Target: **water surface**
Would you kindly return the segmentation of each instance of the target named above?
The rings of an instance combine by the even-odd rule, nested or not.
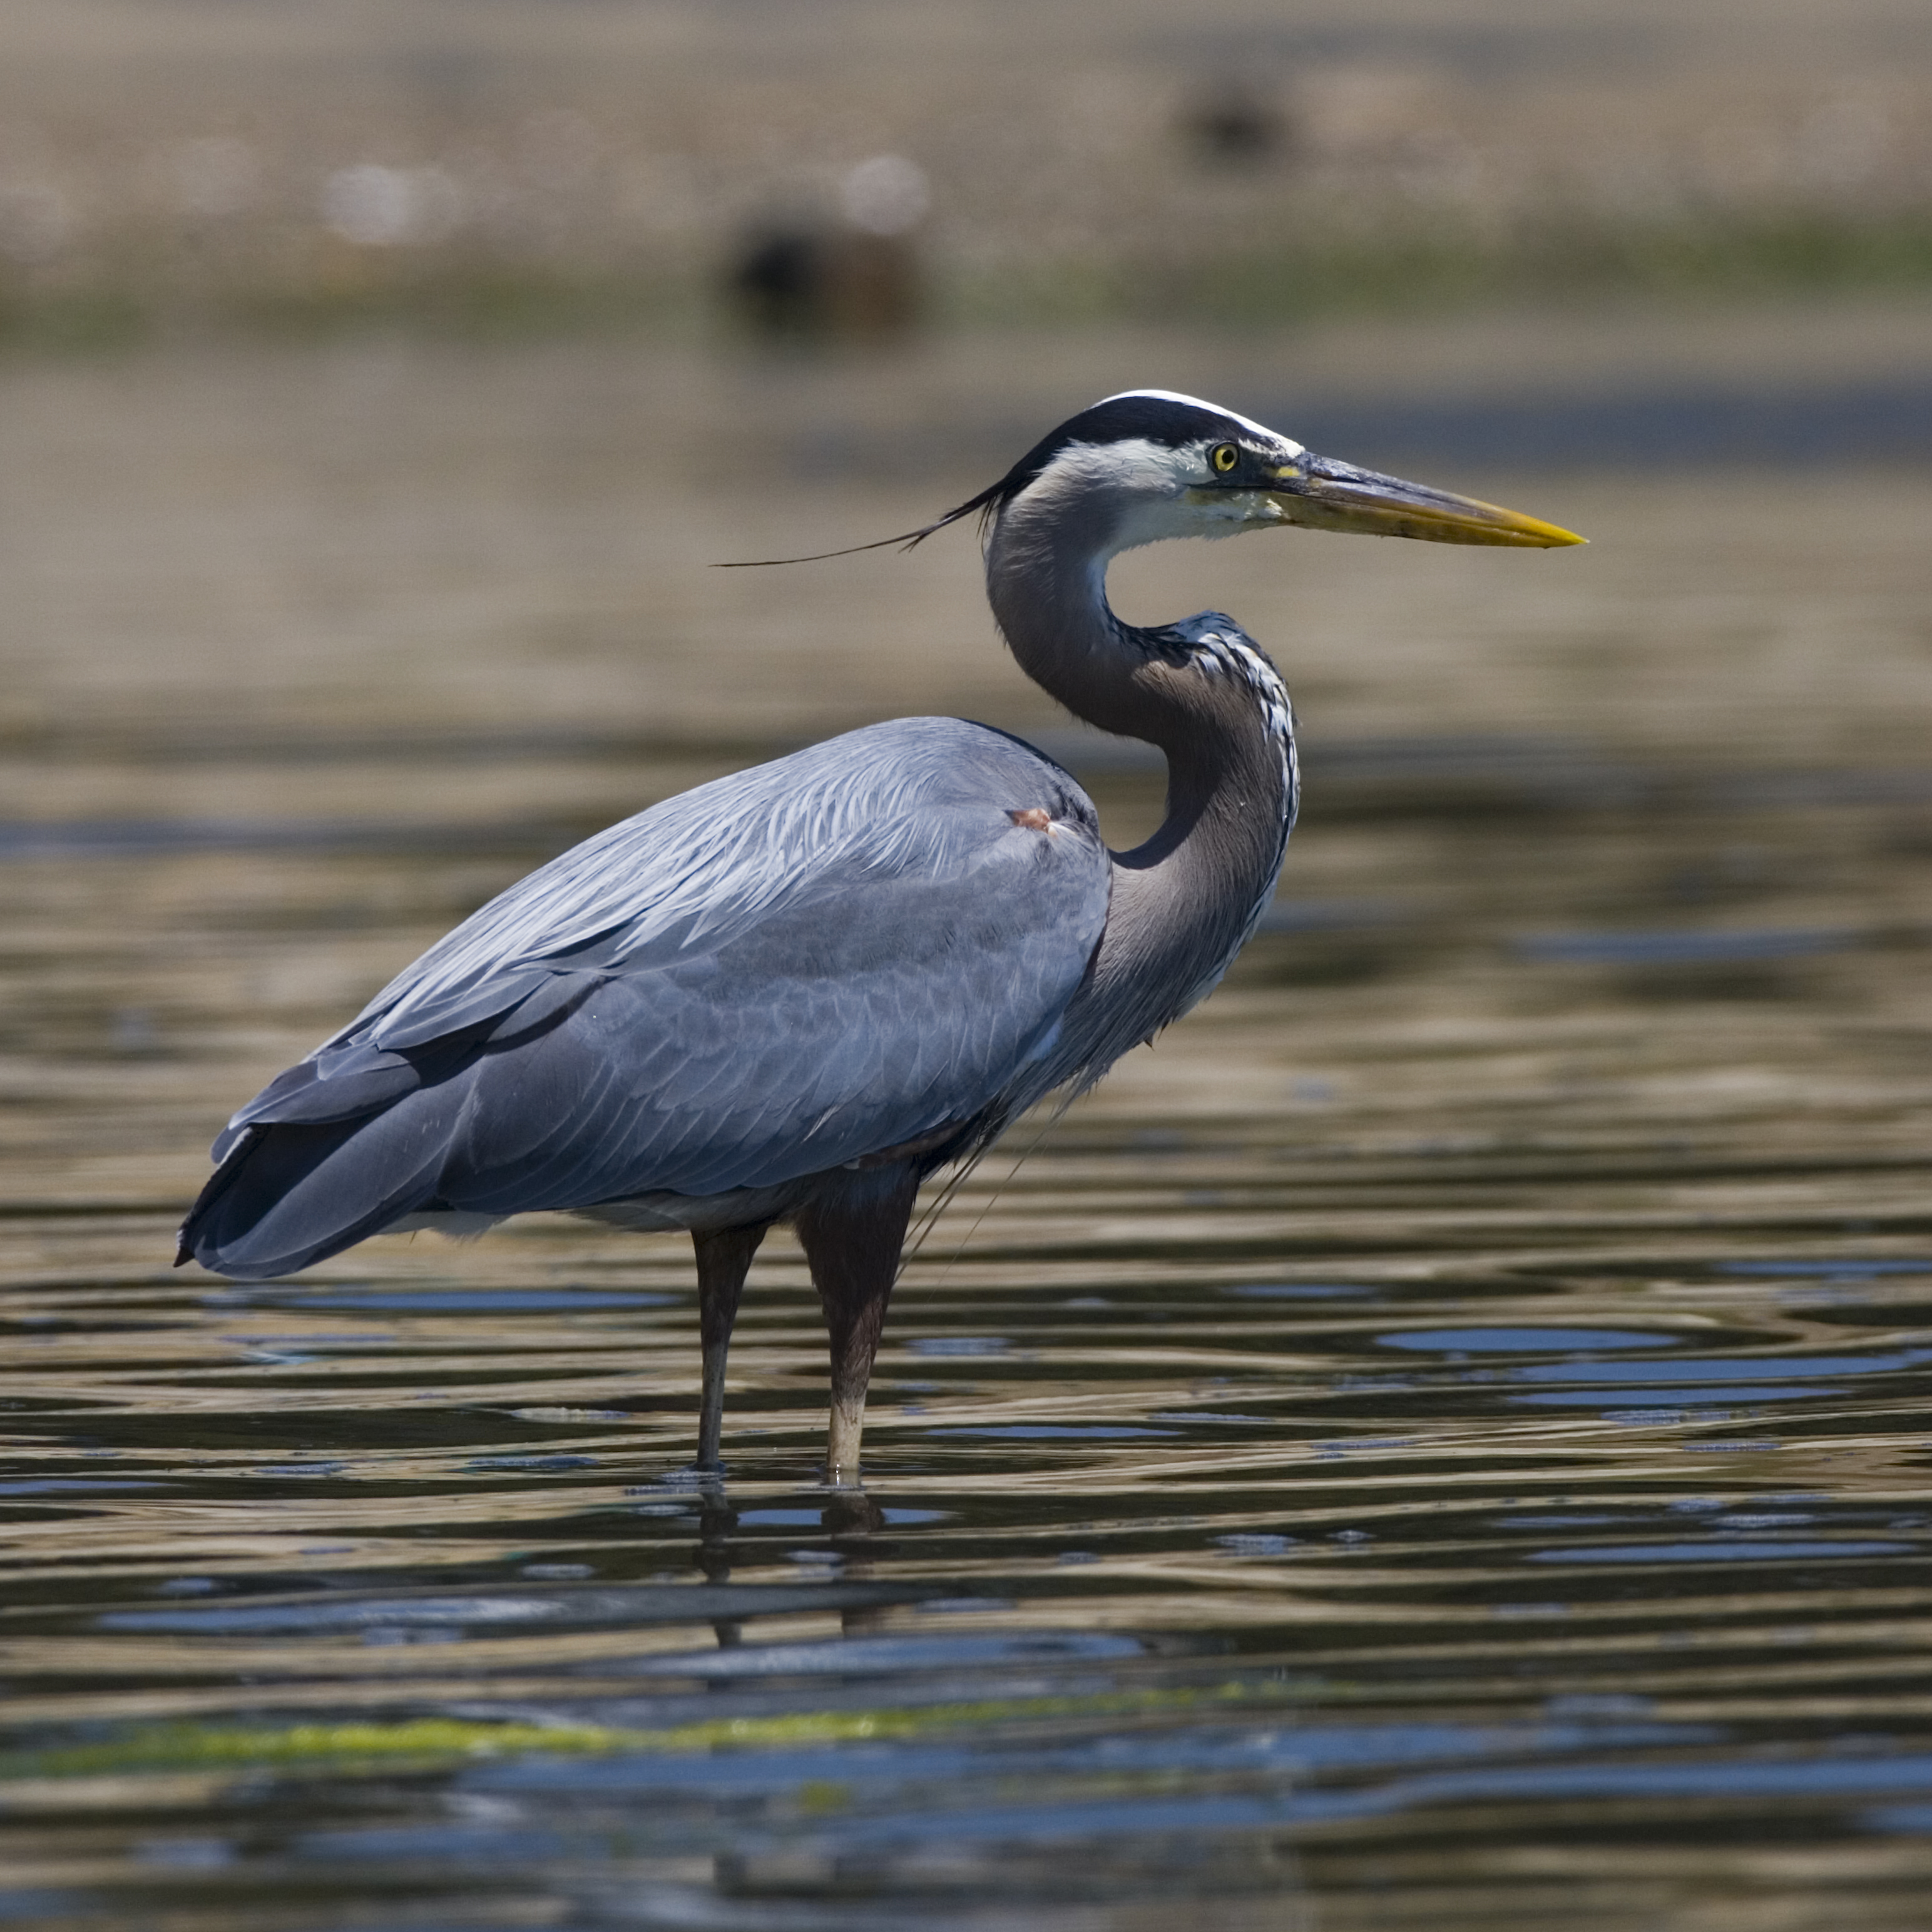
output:
[[[1701,607],[1674,547],[1709,480],[1573,483],[1616,542],[1598,579],[1510,579],[1466,559],[1409,566],[1365,545],[1315,580],[1341,610],[1352,558],[1386,654],[1330,634],[1270,637],[1305,699],[1308,815],[1264,932],[1216,999],[1051,1130],[1023,1129],[940,1213],[906,1270],[873,1388],[863,1495],[817,1482],[824,1340],[788,1237],[767,1244],[733,1354],[726,1478],[692,1469],[698,1340],[688,1250],[532,1220],[468,1247],[423,1237],[369,1245],[287,1282],[250,1286],[170,1268],[169,1234],[225,1112],[488,892],[586,826],[821,728],[856,686],[813,674],[809,641],[774,617],[724,683],[680,656],[676,620],[602,577],[615,531],[565,538],[545,488],[464,471],[431,491],[448,548],[370,552],[355,491],[331,519],[282,523],[266,453],[254,583],[265,654],[251,686],[220,636],[185,640],[222,581],[225,484],[178,469],[186,536],[166,570],[108,548],[123,588],[147,582],[172,656],[100,581],[30,572],[0,955],[6,1756],[0,1761],[0,1906],[16,1924],[249,1931],[430,1928],[1877,1927],[1922,1924],[1932,1872],[1932,768],[1910,756],[1924,675],[1907,596],[1928,567],[1899,506],[1923,482],[1849,480],[1870,554],[1840,556],[1761,482],[1741,480]],[[942,674],[927,700],[1053,729],[1006,677],[957,584],[932,579],[944,635],[889,662],[870,579],[826,580],[829,608],[797,621],[880,670],[880,709],[922,667]],[[1118,838],[1156,808],[1135,758],[1052,741],[1085,765]],[[400,706],[343,668],[377,664],[368,567],[438,620],[385,633]],[[379,446],[349,436],[338,458],[358,490],[401,490]],[[564,633],[530,614],[581,592],[580,561],[609,601]],[[523,505],[523,576],[481,540]],[[144,500],[125,477],[100,475],[102,532]],[[1687,664],[1674,621],[1711,638],[1714,662]],[[628,624],[634,664],[592,703]],[[1562,514],[1533,478],[1492,494]],[[862,530],[894,495],[838,500]]]

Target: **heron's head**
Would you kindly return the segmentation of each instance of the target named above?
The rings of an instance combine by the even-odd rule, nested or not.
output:
[[[1052,550],[1070,542],[1104,569],[1105,560],[1124,550],[1170,538],[1230,536],[1248,530],[1300,526],[1466,544],[1546,548],[1580,544],[1587,539],[1552,524],[1498,506],[1316,455],[1292,439],[1226,408],[1172,392],[1144,388],[1108,397],[1067,420],[1041,440],[995,483],[921,528],[839,550],[722,568],[816,561],[893,546],[910,548],[976,511],[1004,536],[1028,525],[1035,544]]]
[[[999,482],[945,519],[980,508],[994,518],[1034,510],[1084,526],[1092,548],[1108,554],[1167,538],[1231,536],[1244,530],[1294,526],[1458,544],[1552,548],[1585,542],[1570,532],[1518,513],[1314,454],[1294,440],[1222,407],[1172,392],[1142,389],[1110,397],[1075,416],[1045,437]]]

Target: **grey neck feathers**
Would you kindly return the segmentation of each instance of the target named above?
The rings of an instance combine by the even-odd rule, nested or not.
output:
[[[1064,1054],[1055,1055],[1057,1080],[1091,1081],[1119,1055],[1168,1024],[1210,990],[1252,931],[1271,892],[1296,808],[1298,787],[1289,701],[1271,663],[1232,622],[1214,613],[1150,631],[1124,624],[1107,605],[1103,580],[1116,514],[1103,499],[1035,507],[1023,496],[1001,514],[987,545],[988,592],[998,624],[1022,668],[1070,711],[1106,730],[1156,744],[1167,758],[1167,816],[1153,836],[1136,849],[1115,854],[1110,914],[1094,972],[1066,1018]]]

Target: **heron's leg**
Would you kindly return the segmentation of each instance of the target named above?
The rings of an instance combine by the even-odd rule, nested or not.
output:
[[[917,1170],[910,1162],[868,1169],[843,1170],[827,1179],[796,1219],[796,1228],[824,1311],[830,1340],[831,1394],[825,1477],[834,1487],[856,1482],[866,1391],[917,1188]]]
[[[702,1471],[722,1468],[722,1432],[727,1360],[730,1341],[746,1274],[767,1227],[758,1226],[693,1234],[699,1285],[703,1376],[698,1466]]]

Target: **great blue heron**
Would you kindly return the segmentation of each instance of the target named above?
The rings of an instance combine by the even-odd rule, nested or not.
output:
[[[876,724],[676,796],[590,839],[508,888],[404,971],[352,1022],[238,1111],[213,1148],[218,1166],[182,1228],[180,1257],[242,1280],[292,1273],[377,1232],[426,1226],[470,1233],[520,1211],[563,1209],[635,1230],[688,1230],[696,1249],[703,1357],[699,1466],[718,1466],[727,1348],[746,1275],[764,1232],[788,1220],[805,1251],[831,1336],[828,1480],[856,1475],[866,1389],[917,1187],[928,1173],[976,1154],[1050,1090],[1080,1090],[1205,996],[1223,974],[1268,902],[1297,808],[1298,782],[1291,705],[1274,664],[1232,619],[1211,611],[1150,629],[1126,624],[1108,606],[1104,574],[1114,555],[1155,540],[1298,525],[1467,544],[1555,547],[1582,541],[1544,522],[1328,460],[1231,410],[1148,389],[1111,397],[1067,420],[990,487],[906,541],[982,512],[988,596],[999,628],[1025,672],[1081,718],[1160,747],[1168,765],[1167,817],[1152,838],[1126,853],[1108,850],[1088,796],[1050,758],[992,727],[930,717]]]

